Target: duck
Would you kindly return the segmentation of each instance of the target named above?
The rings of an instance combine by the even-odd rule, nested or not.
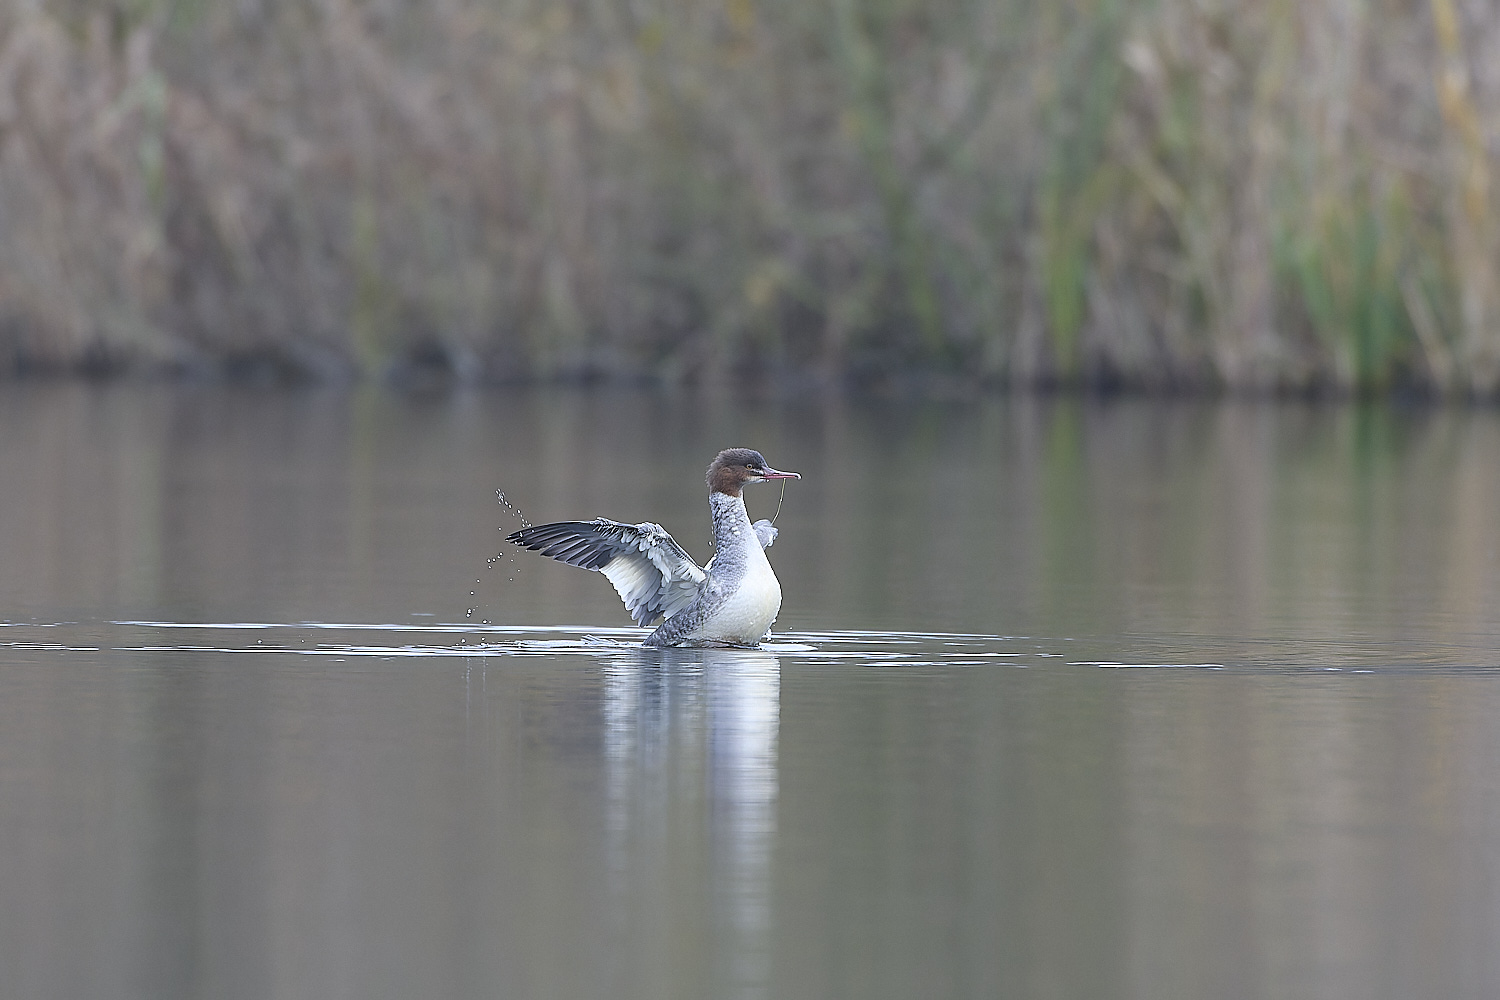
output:
[[[661,525],[651,522],[628,524],[602,518],[586,521],[565,521],[525,527],[506,536],[509,542],[576,567],[600,572],[610,581],[638,626],[659,623],[642,641],[648,647],[758,647],[768,636],[782,604],[782,589],[765,553],[780,534],[770,520],[750,521],[741,491],[752,483],[802,478],[798,473],[773,469],[760,452],[749,448],[729,448],[716,455],[706,472],[715,553],[706,565],[700,566]]]

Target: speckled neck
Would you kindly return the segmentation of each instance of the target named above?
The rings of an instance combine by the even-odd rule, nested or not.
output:
[[[715,552],[714,568],[729,571],[743,566],[752,549],[758,553],[760,549],[742,497],[714,491],[710,496]]]

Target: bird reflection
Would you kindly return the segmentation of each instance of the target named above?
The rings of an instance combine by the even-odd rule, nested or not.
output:
[[[607,664],[604,686],[605,753],[608,791],[607,835],[610,876],[617,891],[639,900],[662,892],[664,912],[682,912],[682,901],[669,898],[701,835],[706,826],[708,838],[703,850],[712,879],[711,916],[720,961],[712,973],[732,995],[749,997],[766,995],[769,977],[771,852],[776,829],[779,668],[775,655],[760,649],[635,649]]]

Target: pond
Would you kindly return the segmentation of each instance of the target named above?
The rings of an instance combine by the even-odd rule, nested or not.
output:
[[[949,402],[544,389],[404,395],[389,391],[30,382],[0,391],[0,994],[96,997],[1039,998],[1494,997],[1500,987],[1500,549],[1500,415],[1493,410],[1011,397]],[[749,445],[802,480],[746,488],[752,517],[775,517],[781,536],[770,552],[786,600],[762,650],[646,650],[606,579],[504,544],[523,520],[659,521],[700,561],[710,556],[703,470],[718,449]]]

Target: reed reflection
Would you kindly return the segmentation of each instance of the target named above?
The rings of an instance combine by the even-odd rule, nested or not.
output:
[[[703,970],[719,995],[756,997],[768,995],[770,975],[771,874],[778,788],[777,746],[780,712],[780,676],[777,658],[764,650],[668,650],[634,652],[607,665],[604,689],[607,862],[613,895],[633,905],[617,909],[620,920],[639,925],[642,902],[667,920],[645,918],[670,934],[675,915],[692,912],[702,902],[713,943],[714,968]],[[696,868],[710,873],[706,901],[683,897],[702,892],[702,884],[681,877]]]

